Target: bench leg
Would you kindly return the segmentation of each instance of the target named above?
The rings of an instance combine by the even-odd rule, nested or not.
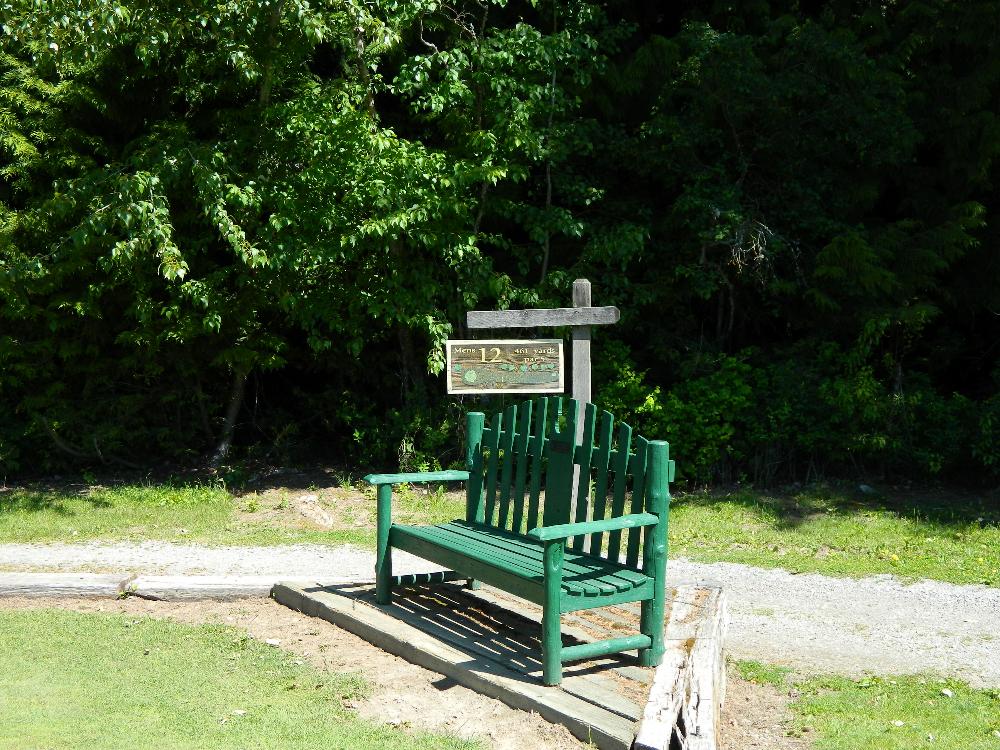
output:
[[[640,616],[640,632],[651,638],[651,647],[639,650],[639,661],[641,666],[657,666],[661,663],[665,649],[664,640],[665,588],[665,545],[657,544],[653,552],[654,569],[657,573],[654,582],[654,593],[652,599],[642,601]]]
[[[649,636],[652,642],[650,648],[638,650],[640,666],[655,667],[661,663],[664,651],[663,624],[664,613],[662,604],[657,608],[655,600],[646,600],[641,603],[640,626],[640,633]]]
[[[543,683],[548,686],[560,685],[562,672],[561,652],[562,648],[560,610],[561,580],[563,557],[563,540],[546,542],[544,550],[544,601],[542,621],[542,641]]]
[[[389,534],[391,526],[391,502],[392,488],[390,484],[378,485],[377,508],[377,528],[376,573],[376,601],[380,604],[391,604],[392,566],[391,548],[389,544]]]
[[[669,500],[669,445],[662,441],[654,441],[649,444],[647,460],[647,480],[649,484],[647,504],[652,512],[659,516],[659,523],[646,529],[643,548],[643,572],[653,579],[653,597],[641,603],[640,632],[651,639],[651,647],[639,651],[639,661],[642,666],[657,666],[661,663],[664,652],[664,617],[666,585],[667,535]]]

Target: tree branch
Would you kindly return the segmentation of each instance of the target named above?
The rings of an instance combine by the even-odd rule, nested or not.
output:
[[[111,463],[119,464],[128,468],[137,469],[143,469],[140,465],[115,456],[103,454],[98,444],[96,435],[91,437],[94,447],[94,453],[89,453],[71,444],[58,435],[51,423],[44,417],[39,417],[41,423],[57,448],[67,454],[77,458],[89,460],[97,459],[106,464]]]

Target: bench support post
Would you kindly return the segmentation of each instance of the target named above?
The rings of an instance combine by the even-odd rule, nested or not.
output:
[[[392,560],[389,539],[391,524],[391,508],[392,488],[391,484],[379,484],[377,491],[377,539],[376,562],[376,601],[380,604],[391,604],[392,573]]]
[[[660,664],[665,650],[663,635],[666,581],[666,564],[669,498],[668,480],[669,446],[665,441],[652,441],[648,447],[647,477],[648,485],[647,491],[650,502],[650,511],[659,517],[659,521],[655,526],[647,527],[643,558],[643,572],[653,579],[654,592],[652,599],[641,602],[640,632],[651,639],[650,647],[639,650],[639,661],[642,666],[656,666]]]
[[[560,602],[562,570],[565,540],[553,540],[545,543],[543,555],[544,587],[544,600],[542,622],[542,641],[543,683],[548,686],[560,685],[562,675]]]

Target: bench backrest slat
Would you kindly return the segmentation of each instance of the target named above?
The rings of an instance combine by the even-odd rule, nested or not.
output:
[[[650,481],[665,481],[673,464],[665,457],[660,471],[651,473],[649,463],[651,454],[667,457],[668,446],[633,434],[631,426],[615,422],[613,415],[592,405],[552,396],[507,407],[501,414],[494,415],[488,428],[483,414],[469,414],[466,465],[470,473],[466,519],[522,534],[533,528],[647,512],[661,514],[670,498],[667,486],[650,488]],[[645,527],[572,537],[568,542],[570,549],[618,561],[637,569],[644,565],[646,544],[655,539]],[[576,510],[570,518],[574,488],[576,492]],[[578,418],[582,423],[579,445],[576,439]],[[574,483],[574,471],[580,472]]]
[[[646,466],[648,457],[649,441],[641,436],[637,436],[635,440],[634,453],[631,460],[629,471],[633,477],[632,484],[632,498],[629,513],[639,513],[644,511],[646,496]],[[638,567],[640,558],[641,528],[636,527],[628,530],[626,554],[626,564],[631,567]]]
[[[547,477],[545,484],[545,501],[543,507],[543,525],[548,526],[569,523],[570,519],[571,492],[576,441],[575,439],[578,405],[576,400],[571,399],[565,402],[565,409],[561,415],[562,398],[551,396],[549,409],[551,423],[549,435]]]
[[[531,424],[533,402],[529,400],[521,405],[518,419],[517,432],[513,449],[516,460],[515,480],[512,498],[513,514],[510,530],[516,533],[521,533],[527,529],[522,529],[524,513],[525,491],[527,472],[527,468],[530,458],[528,447],[528,440]]]
[[[517,405],[511,405],[503,412],[503,428],[499,446],[501,453],[501,470],[497,527],[502,529],[507,527],[510,507],[511,486],[513,476],[515,431],[517,420]]]
[[[576,511],[574,521],[579,522],[587,520],[588,516],[590,496],[591,474],[590,468],[592,456],[594,451],[594,438],[597,410],[595,405],[587,402],[585,409],[583,427],[582,442],[577,452],[576,461],[580,466],[577,489]],[[571,548],[578,551],[584,550],[585,535],[578,535],[572,539]]]
[[[531,464],[530,468],[531,476],[529,492],[527,522],[526,526],[529,530],[538,526],[538,513],[544,467],[543,468],[546,431],[548,420],[548,399],[543,398],[535,401],[534,431],[530,440]]]
[[[602,412],[598,433],[598,445],[597,450],[592,459],[592,466],[596,473],[595,486],[593,500],[592,520],[604,520],[607,502],[608,474],[611,457],[611,446],[614,417],[608,411]],[[602,534],[591,534],[588,549],[592,554],[599,554],[601,548]]]
[[[485,414],[472,412],[467,415],[466,434],[467,441],[466,450],[466,470],[470,472],[470,477],[467,488],[466,520],[470,522],[483,522],[485,514],[483,503],[483,485],[484,471],[482,450],[485,418]]]
[[[491,525],[495,506],[497,486],[497,468],[499,456],[499,445],[501,437],[501,426],[502,414],[495,414],[491,429],[484,431],[483,449],[487,452],[486,463],[486,485],[485,522]]]
[[[612,465],[614,474],[613,497],[610,517],[618,517],[624,514],[625,498],[627,486],[628,475],[627,471],[630,455],[632,428],[624,423],[619,423],[617,453]],[[608,537],[608,559],[619,559],[622,534],[621,530],[611,531]]]

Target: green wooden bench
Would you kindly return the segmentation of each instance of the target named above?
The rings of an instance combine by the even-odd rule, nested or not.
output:
[[[364,479],[378,488],[376,586],[378,603],[389,604],[392,586],[466,579],[475,587],[480,581],[543,606],[542,648],[543,680],[546,685],[559,685],[563,663],[637,649],[643,666],[655,666],[662,660],[669,489],[673,471],[666,442],[633,437],[631,427],[620,422],[614,431],[614,416],[587,403],[581,411],[575,401],[552,397],[527,401],[495,415],[488,428],[483,413],[467,414],[466,470],[370,475]],[[447,523],[423,526],[391,523],[392,486],[397,483],[467,481],[466,518]],[[561,613],[619,604],[641,601],[640,633],[563,648],[560,633]],[[447,573],[393,576],[390,550],[401,549],[451,569]],[[575,516],[570,518],[575,465],[579,466]],[[576,444],[578,416],[583,419],[582,444]]]

